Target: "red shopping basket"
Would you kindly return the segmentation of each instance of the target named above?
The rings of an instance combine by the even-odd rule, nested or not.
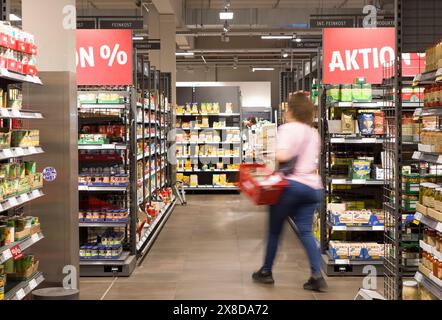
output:
[[[245,194],[257,205],[272,205],[277,203],[284,189],[289,183],[281,176],[267,169],[265,165],[255,164],[241,164],[240,166],[239,185],[240,191]],[[262,181],[257,181],[257,171],[259,171],[259,177],[265,177]]]

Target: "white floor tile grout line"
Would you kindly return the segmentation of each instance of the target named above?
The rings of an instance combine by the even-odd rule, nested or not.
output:
[[[111,289],[118,278],[119,277],[115,277],[111,283],[110,284],[106,291],[104,292],[100,299],[100,301],[103,300],[104,300],[104,299]]]

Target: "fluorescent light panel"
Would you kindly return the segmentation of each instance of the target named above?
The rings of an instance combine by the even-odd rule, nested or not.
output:
[[[258,71],[272,71],[275,69],[272,67],[256,67],[252,68],[252,70],[253,72]]]
[[[137,40],[139,41],[144,40],[144,37],[140,36],[133,36],[132,40],[138,41]]]
[[[270,40],[278,40],[287,39],[291,39],[294,37],[290,35],[263,35],[262,34],[261,39]]]
[[[232,20],[234,15],[234,13],[232,12],[222,11],[224,12],[220,12],[219,15],[220,20]]]
[[[194,56],[194,52],[176,52],[176,56]]]

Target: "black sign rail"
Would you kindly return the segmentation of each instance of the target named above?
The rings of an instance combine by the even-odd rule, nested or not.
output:
[[[322,46],[322,42],[293,42],[292,44],[292,48],[317,48]]]
[[[146,39],[148,40],[139,41],[135,41],[134,44],[135,48],[139,50],[160,50],[161,48],[161,44],[159,39]]]
[[[77,22],[77,29],[96,29],[97,27],[97,22],[95,18],[93,19],[78,19]]]
[[[382,18],[377,18],[376,23],[376,27],[393,27],[395,26],[394,17],[384,17]],[[363,27],[363,21],[364,17],[358,17],[358,24],[357,22],[358,27]]]
[[[313,28],[350,28],[355,27],[355,19],[353,18],[310,18],[310,27]]]
[[[144,23],[143,19],[137,18],[120,18],[116,19],[106,18],[99,18],[99,28],[102,29],[131,29],[140,30],[144,28]]]

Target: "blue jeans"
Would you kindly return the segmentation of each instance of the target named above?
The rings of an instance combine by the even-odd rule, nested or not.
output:
[[[277,252],[278,244],[284,222],[290,216],[295,223],[299,232],[299,236],[308,256],[311,269],[312,275],[317,276],[321,276],[321,261],[320,250],[312,233],[313,216],[315,209],[319,207],[324,191],[321,189],[317,190],[298,182],[289,179],[289,186],[284,190],[278,203],[275,205],[270,206],[269,219],[269,224],[267,246],[264,264],[263,271],[268,272],[272,270],[273,263]]]

